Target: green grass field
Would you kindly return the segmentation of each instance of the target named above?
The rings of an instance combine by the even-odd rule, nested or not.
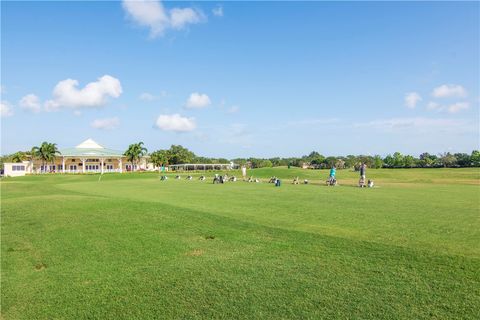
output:
[[[253,170],[252,175],[266,179],[274,174],[283,179],[281,188],[275,188],[272,184],[239,182],[217,185],[211,183],[212,172],[207,181],[160,180],[157,173],[119,174],[93,175],[46,175],[4,179],[1,183],[1,309],[3,319],[265,319],[480,319],[480,169],[427,169],[367,170],[367,177],[374,179],[377,187],[370,189],[355,188],[357,173],[344,170],[337,173],[340,186],[324,187],[327,171],[276,168]],[[296,176],[311,180],[309,185],[292,185],[291,180]]]

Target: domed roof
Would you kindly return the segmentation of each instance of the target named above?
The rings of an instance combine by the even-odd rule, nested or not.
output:
[[[104,147],[100,145],[92,139],[90,138],[77,145],[75,148],[84,149],[104,149]]]
[[[123,152],[118,150],[109,149],[102,146],[92,139],[87,139],[78,145],[74,148],[59,149],[62,156],[93,157],[93,156],[104,157],[123,157]]]

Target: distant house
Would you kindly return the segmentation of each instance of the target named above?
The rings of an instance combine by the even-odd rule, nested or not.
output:
[[[303,163],[302,165],[302,169],[320,169],[321,167],[321,165],[308,163]]]

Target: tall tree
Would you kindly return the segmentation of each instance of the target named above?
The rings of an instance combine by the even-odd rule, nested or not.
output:
[[[472,165],[477,167],[480,166],[480,151],[478,150],[473,150],[470,157],[471,157],[471,159]]]
[[[457,161],[457,165],[461,166],[462,167],[468,167],[472,165],[471,157],[469,154],[465,153],[455,153],[454,155]]]
[[[196,157],[194,153],[180,145],[172,145],[168,151],[170,164],[178,164],[191,163]]]
[[[454,155],[453,155],[449,152],[445,152],[447,153],[440,154],[440,160],[444,167],[448,167],[452,166],[456,164],[457,160]]]
[[[414,167],[415,163],[415,159],[414,157],[410,155],[406,155],[403,160],[404,164],[405,167],[410,168]]]
[[[144,146],[144,142],[139,142],[137,143],[131,144],[125,152],[124,154],[127,158],[127,160],[131,162],[132,166],[132,171],[134,171],[136,167],[136,164],[141,157],[147,154],[147,150]]]
[[[14,153],[11,158],[11,161],[16,163],[20,163],[28,158],[25,152],[19,152],[21,151]]]
[[[43,170],[41,171],[45,172],[46,170],[46,163],[53,163],[56,158],[56,156],[61,153],[60,152],[57,147],[56,143],[52,143],[44,142],[38,147],[39,146],[34,146],[31,151],[32,159],[40,159],[42,162],[42,166]]]
[[[375,155],[374,158],[374,167],[377,169],[379,169],[383,167],[383,161],[380,155]]]
[[[393,155],[394,163],[394,167],[395,167],[399,168],[404,167],[404,156],[399,152],[395,152]]]
[[[150,160],[159,170],[160,172],[160,167],[168,165],[169,161],[169,155],[167,150],[158,150],[150,154]]]

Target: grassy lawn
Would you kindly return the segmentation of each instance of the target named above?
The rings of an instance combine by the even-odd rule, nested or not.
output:
[[[367,178],[374,179],[377,187],[370,189],[356,188],[357,174],[346,170],[338,171],[339,187],[324,187],[328,171],[275,168],[253,170],[251,174],[264,180],[274,175],[283,179],[281,188],[276,188],[271,184],[241,182],[213,185],[210,178],[204,182],[169,179],[161,182],[157,173],[119,174],[93,175],[46,175],[4,179],[1,183],[1,309],[3,319],[144,319],[165,318],[198,319],[315,319],[324,318],[355,319],[480,319],[480,169],[421,169],[367,170]],[[311,180],[309,185],[291,185],[294,176]]]

